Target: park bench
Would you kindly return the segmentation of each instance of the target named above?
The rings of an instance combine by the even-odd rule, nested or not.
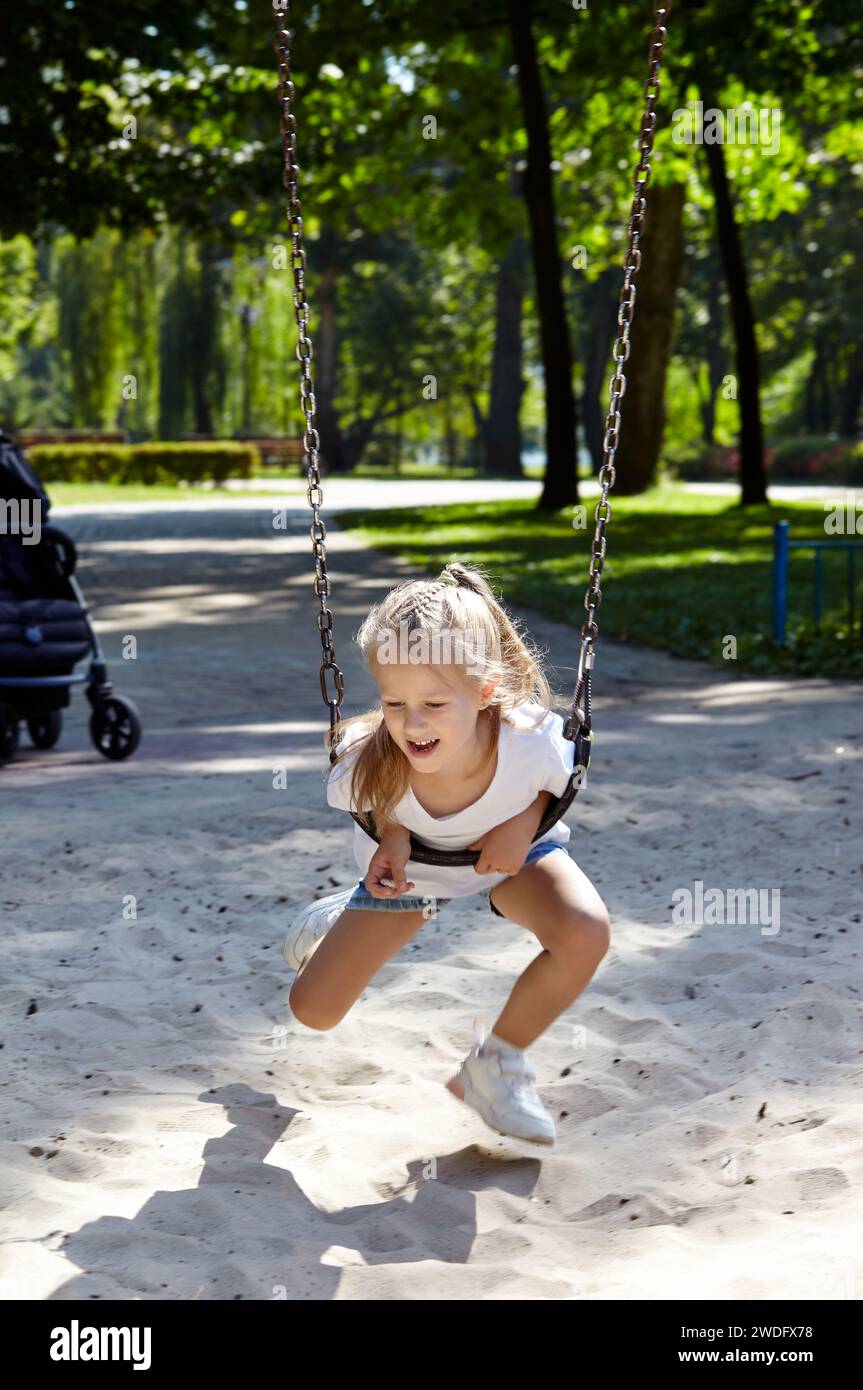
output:
[[[305,471],[302,466],[304,446],[301,438],[262,438],[251,435],[236,434],[231,437],[233,441],[251,444],[258,449],[263,464],[278,467],[288,467],[294,463],[298,463],[300,475],[305,476]],[[213,442],[213,437],[199,434],[183,434],[182,440],[192,442]]]

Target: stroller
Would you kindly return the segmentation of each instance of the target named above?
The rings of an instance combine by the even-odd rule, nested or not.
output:
[[[48,750],[58,742],[62,728],[61,710],[70,703],[70,687],[83,683],[91,706],[90,735],[95,748],[108,759],[121,760],[135,752],[141,737],[141,721],[133,702],[113,693],[98,640],[91,624],[82,592],[75,578],[76,550],[73,540],[57,528],[44,524],[51,503],[23,453],[6,434],[0,432],[0,768],[18,752],[20,723],[25,720],[34,747]],[[41,520],[39,543],[30,543],[37,530],[31,526],[26,540],[20,518],[36,511]],[[73,674],[73,667],[88,654],[93,654],[87,674]],[[9,516],[17,511],[19,525],[10,529]]]

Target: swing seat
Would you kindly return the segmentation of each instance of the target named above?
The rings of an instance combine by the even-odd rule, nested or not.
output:
[[[591,729],[583,712],[579,708],[577,724],[570,715],[563,729],[563,736],[574,744],[572,774],[563,794],[549,805],[532,840],[532,844],[545,835],[566,813],[579,791],[589,764],[592,741]],[[410,838],[411,846],[410,859],[417,863],[438,866],[473,866],[480,860],[480,850],[443,850],[426,845],[412,832]],[[380,844],[380,839],[372,814],[350,811],[351,816],[364,832]],[[585,685],[586,708],[589,708],[589,673]]]

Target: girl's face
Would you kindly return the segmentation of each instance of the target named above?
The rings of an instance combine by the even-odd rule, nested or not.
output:
[[[459,761],[460,757],[473,758],[477,751],[476,725],[479,711],[489,704],[495,683],[491,680],[480,690],[460,676],[457,670],[428,664],[378,664],[372,669],[379,688],[384,721],[391,736],[417,770],[439,771]]]

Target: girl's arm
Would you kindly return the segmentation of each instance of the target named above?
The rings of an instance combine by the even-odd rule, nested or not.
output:
[[[481,856],[475,867],[476,873],[500,872],[512,874],[517,873],[524,863],[528,851],[549,803],[554,800],[554,793],[542,789],[527,808],[493,828],[469,846],[470,850],[479,849]]]
[[[513,822],[517,822],[525,828],[530,828],[530,836],[532,840],[540,824],[549,804],[555,799],[552,792],[545,790],[541,790],[533,802],[524,810],[501,824],[507,825]]]
[[[384,820],[376,827],[380,838],[379,846],[370,863],[364,879],[366,888],[374,897],[393,897],[409,891],[416,885],[406,879],[405,866],[410,856],[410,833],[406,828],[391,820]],[[390,887],[382,883],[382,879],[391,880],[394,886]]]

